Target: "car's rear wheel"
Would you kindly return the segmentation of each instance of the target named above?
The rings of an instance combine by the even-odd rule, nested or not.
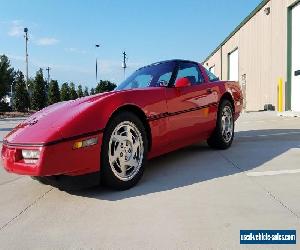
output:
[[[132,187],[140,180],[143,174],[147,155],[148,145],[145,128],[139,118],[134,114],[130,112],[122,112],[111,119],[104,132],[101,154],[101,168],[100,172],[101,176],[101,182],[110,187],[115,189],[124,190]]]
[[[212,147],[218,149],[226,149],[230,147],[232,143],[234,136],[234,119],[233,115],[234,113],[232,105],[230,101],[228,100],[223,100],[220,105],[218,110],[216,127],[213,133],[207,141],[208,145]]]

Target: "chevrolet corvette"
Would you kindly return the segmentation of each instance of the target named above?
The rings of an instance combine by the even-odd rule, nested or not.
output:
[[[1,154],[5,169],[9,172],[38,178],[70,176],[96,176],[96,180],[112,188],[122,190],[132,187],[140,180],[144,172],[146,160],[178,149],[200,141],[206,140],[209,146],[216,149],[226,149],[231,146],[234,138],[234,124],[241,112],[243,104],[242,92],[238,83],[231,81],[221,81],[199,63],[185,60],[170,60],[152,64],[141,68],[136,71],[113,91],[94,95],[52,105],[34,114],[14,128],[4,139]]]

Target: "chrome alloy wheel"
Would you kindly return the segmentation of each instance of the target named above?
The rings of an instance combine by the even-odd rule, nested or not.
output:
[[[234,127],[233,120],[233,116],[231,108],[229,106],[225,106],[222,111],[221,121],[221,125],[222,135],[223,138],[226,143],[230,142],[231,138],[232,140],[233,132],[233,125]]]
[[[142,135],[134,123],[127,121],[119,123],[113,131],[109,141],[109,160],[110,166],[115,176],[119,179],[123,181],[127,181],[132,179],[138,172],[141,166],[143,160],[144,150]]]

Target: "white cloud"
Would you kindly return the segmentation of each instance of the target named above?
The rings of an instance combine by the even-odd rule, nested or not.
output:
[[[49,46],[57,44],[59,41],[58,39],[50,37],[43,37],[38,39],[34,42],[38,45],[41,46]]]
[[[71,47],[69,48],[65,48],[65,51],[75,53],[85,54],[88,52],[86,50],[82,50],[77,48]]]
[[[29,57],[29,64],[37,68],[44,68],[49,67],[53,69],[57,69],[66,72],[77,72],[86,74],[90,74],[93,73],[93,70],[89,69],[79,66],[67,64],[63,64],[55,63],[55,64],[43,61],[44,60],[40,60],[34,57]],[[9,59],[12,60],[23,63],[25,63],[25,56],[23,56],[12,54],[6,54]],[[5,54],[0,51],[0,55]]]
[[[23,62],[24,61],[25,63],[25,56],[14,55],[12,54],[7,54],[7,57],[10,59],[18,61],[22,61]]]
[[[20,37],[22,36],[24,32],[24,28],[22,24],[22,21],[18,20],[15,20],[10,23],[10,29],[9,27],[8,35],[14,37]]]

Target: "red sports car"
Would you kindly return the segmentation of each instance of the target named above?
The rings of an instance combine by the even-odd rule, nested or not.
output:
[[[234,136],[234,122],[239,116],[242,109],[243,100],[240,87],[237,82],[221,81],[201,65],[195,62],[184,60],[170,60],[156,63],[140,68],[113,91],[86,97],[71,101],[54,104],[34,114],[11,131],[4,139],[2,151],[2,157],[5,169],[10,172],[41,178],[51,176],[57,178],[64,176],[96,176],[95,180],[99,180],[109,186],[118,189],[126,189],[135,185],[141,178],[143,174],[146,160],[194,143],[205,139],[212,148],[225,149],[231,146]]]

